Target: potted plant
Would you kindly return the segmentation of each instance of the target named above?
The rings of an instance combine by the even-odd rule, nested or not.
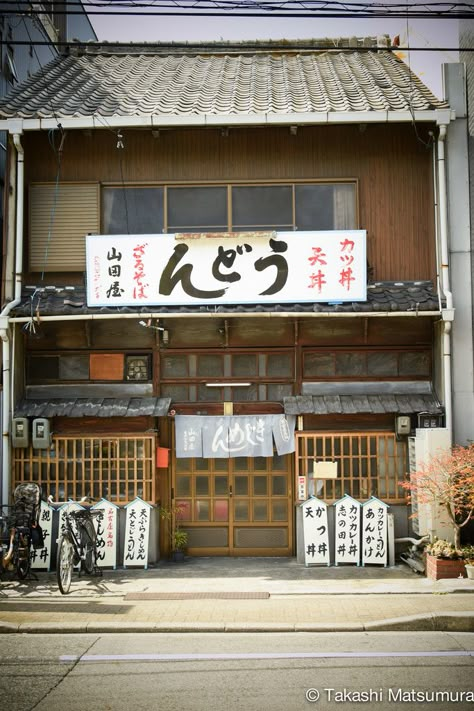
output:
[[[474,545],[465,545],[462,549],[462,553],[465,565],[466,574],[469,579],[474,579]]]
[[[427,572],[437,566],[436,560],[446,562],[440,566],[446,568],[442,577],[458,577],[460,573],[457,569],[464,565],[461,550],[461,530],[470,521],[474,514],[474,444],[465,447],[461,446],[456,446],[433,457],[416,471],[411,473],[409,479],[399,483],[411,494],[415,494],[419,504],[429,504],[442,507],[446,512],[453,529],[453,543],[446,541],[435,541],[432,546],[427,548]],[[449,549],[442,543],[452,546],[451,555],[447,555]],[[447,571],[449,567],[453,567],[453,574],[448,576]],[[430,565],[429,558],[434,558]],[[451,561],[458,561],[454,565]]]
[[[171,556],[173,561],[176,562],[184,560],[185,554],[188,538],[188,534],[184,531],[178,528],[174,531],[173,538],[173,542]]]
[[[453,543],[444,539],[436,539],[435,541],[427,545],[426,550],[427,557],[426,572],[427,577],[436,580],[451,578],[465,577],[465,562],[462,550],[455,547]]]
[[[180,522],[184,507],[179,504],[168,507],[160,507],[160,518],[167,524],[168,541],[170,560],[177,562],[184,560],[188,538],[188,534],[180,528]]]

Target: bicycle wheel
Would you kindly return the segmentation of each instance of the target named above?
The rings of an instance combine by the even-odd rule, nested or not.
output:
[[[22,580],[26,578],[29,572],[31,560],[30,555],[30,540],[28,534],[20,534],[17,544],[18,546],[16,558],[16,571],[18,579]]]
[[[74,549],[72,542],[68,536],[61,536],[58,545],[56,571],[57,580],[59,589],[62,594],[66,594],[69,592],[71,583],[73,567]]]

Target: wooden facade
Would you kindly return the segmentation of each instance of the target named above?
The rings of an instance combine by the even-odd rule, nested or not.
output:
[[[218,129],[162,131],[157,139],[148,131],[123,131],[124,149],[117,148],[117,137],[112,131],[70,132],[64,144],[60,168],[61,182],[96,182],[101,185],[174,184],[217,184],[230,182],[263,183],[356,180],[358,188],[358,227],[367,230],[367,250],[371,281],[435,279],[435,259],[432,154],[426,147],[429,127],[391,124],[301,127],[294,136],[286,128],[235,128],[224,137]],[[55,182],[58,165],[46,135],[26,134],[25,141],[27,183]]]
[[[307,413],[301,418],[296,455],[262,461],[219,460],[175,459],[173,414],[222,415],[230,400],[233,415],[283,413],[283,395],[299,395],[305,382],[317,379],[332,381],[436,380],[435,335],[432,317],[380,316],[353,313],[343,318],[306,314],[176,313],[164,316],[168,339],[165,345],[157,331],[139,324],[139,319],[42,319],[38,300],[39,332],[20,331],[17,345],[15,396],[57,398],[73,389],[77,397],[93,396],[102,386],[119,399],[126,379],[121,377],[126,357],[138,355],[148,358],[150,372],[135,392],[171,397],[170,417],[53,418],[53,452],[14,451],[12,483],[33,477],[58,494],[79,496],[89,487],[94,496],[108,496],[121,505],[138,494],[153,504],[175,501],[184,506],[183,527],[188,531],[193,555],[291,555],[295,553],[295,475],[306,470],[320,443],[333,442],[323,458],[340,461],[343,476],[337,487],[326,483],[325,498],[330,503],[346,492],[362,499],[376,495],[392,505],[406,506],[398,481],[406,468],[406,446],[395,439],[393,414],[356,413],[352,415]],[[367,257],[370,281],[403,281],[434,280],[436,274],[432,153],[426,147],[429,127],[391,124],[300,127],[294,136],[285,128],[236,128],[223,135],[220,129],[185,129],[160,131],[159,138],[144,130],[122,130],[124,148],[117,147],[117,134],[109,129],[68,132],[60,160],[60,185],[95,184],[100,205],[102,187],[248,184],[253,185],[354,181],[357,191],[357,228],[367,230]],[[425,362],[424,371],[359,374],[349,371],[316,378],[306,371],[308,354],[335,361],[344,353],[361,357],[408,354]],[[31,249],[28,195],[30,185],[55,184],[59,164],[45,134],[31,133],[24,135],[26,162],[26,216],[25,265]],[[255,388],[253,397],[228,387],[202,398],[208,379],[227,381],[225,366],[232,372],[234,357],[255,358],[255,372],[244,371]],[[64,250],[64,270],[46,268],[45,279],[35,270],[24,274],[24,284],[83,285],[85,273],[67,270],[67,239]],[[59,359],[69,357],[86,364],[80,377],[61,380]],[[208,375],[200,374],[198,365],[177,376],[173,365],[188,358],[208,357]],[[153,452],[159,444],[172,452],[168,469],[157,468]],[[264,365],[270,356],[281,356],[275,371]],[[228,359],[220,375],[211,370],[225,355]],[[373,455],[362,454],[373,446]],[[67,452],[59,461],[57,452]]]

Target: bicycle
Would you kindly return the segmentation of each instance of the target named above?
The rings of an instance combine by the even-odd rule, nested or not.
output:
[[[62,525],[58,540],[56,567],[56,576],[59,589],[62,594],[68,594],[71,585],[73,569],[79,564],[79,575],[83,572],[89,575],[103,575],[97,564],[97,534],[93,519],[103,512],[83,507],[91,504],[85,498],[78,502],[68,502],[72,504],[77,503],[82,507],[76,510],[65,510]],[[50,504],[57,504],[50,495],[48,499]]]
[[[13,495],[14,502],[12,506],[2,506],[2,513],[0,517],[1,553],[0,564],[2,572],[6,570],[14,570],[18,579],[23,580],[28,576],[31,566],[31,547],[43,548],[43,534],[38,522],[41,493],[41,488],[36,483],[24,483],[17,486]],[[3,508],[7,513],[3,514]]]

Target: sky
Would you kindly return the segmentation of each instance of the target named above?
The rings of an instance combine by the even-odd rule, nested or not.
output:
[[[253,17],[249,18],[227,16],[223,17],[158,16],[154,17],[140,15],[140,9],[130,9],[131,15],[90,15],[90,20],[100,41],[126,41],[135,42],[249,40],[261,39],[288,40],[315,38],[332,38],[355,36],[362,37],[388,34],[392,40],[398,34],[401,44],[401,57],[438,98],[443,98],[442,73],[441,64],[459,61],[458,53],[452,49],[458,47],[458,20],[446,18],[440,19],[423,18],[353,19]],[[400,0],[379,0],[386,4],[395,3],[400,4]],[[410,0],[411,4],[421,0]],[[88,0],[83,0],[86,8]]]

